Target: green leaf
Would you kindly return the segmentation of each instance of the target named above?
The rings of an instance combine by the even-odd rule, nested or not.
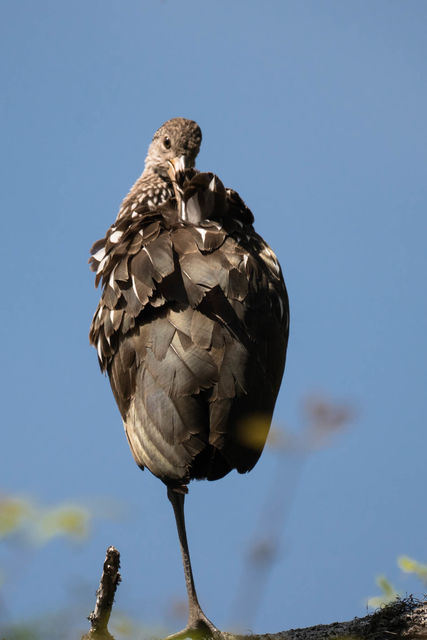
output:
[[[29,502],[23,499],[15,498],[0,498],[0,539],[14,534],[22,527],[26,520],[31,515],[32,508]]]
[[[35,525],[35,537],[37,541],[43,543],[57,536],[68,536],[77,539],[82,539],[88,536],[90,515],[88,510],[80,506],[74,505],[62,505],[42,512],[41,513]]]
[[[378,608],[394,601],[399,595],[386,577],[381,575],[376,578],[376,583],[382,591],[382,595],[369,598],[367,602],[368,606],[374,608]]]
[[[419,563],[419,562],[407,556],[403,555],[399,556],[397,561],[400,569],[406,573],[413,573],[419,577],[423,582],[427,584],[427,565]]]

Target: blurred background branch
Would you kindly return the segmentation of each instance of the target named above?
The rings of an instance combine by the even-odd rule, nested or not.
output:
[[[311,394],[307,396],[302,403],[302,423],[297,431],[286,426],[282,427],[273,426],[267,441],[267,447],[276,454],[274,471],[269,490],[266,494],[264,503],[261,507],[256,528],[248,545],[238,590],[230,611],[231,625],[236,628],[250,628],[254,623],[268,585],[268,580],[280,554],[283,543],[286,521],[291,509],[299,480],[306,458],[310,453],[330,444],[330,438],[346,428],[355,414],[354,408],[348,403],[336,402],[324,396]]]

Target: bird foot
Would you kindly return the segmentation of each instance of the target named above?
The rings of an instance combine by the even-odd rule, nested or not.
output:
[[[218,640],[223,637],[222,633],[203,613],[203,617],[200,617],[196,620],[189,623],[187,627],[181,631],[167,637],[165,640],[183,640],[188,637],[192,640],[202,640],[209,639]]]

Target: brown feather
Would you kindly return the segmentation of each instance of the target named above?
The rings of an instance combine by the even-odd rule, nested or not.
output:
[[[289,318],[288,300],[280,268],[272,251],[252,228],[253,216],[238,195],[230,189],[212,196],[205,191],[212,185],[212,175],[193,172],[182,177],[191,189],[187,191],[203,219],[199,224],[184,223],[179,219],[174,199],[150,211],[145,204],[131,211],[130,204],[126,205],[104,239],[94,244],[91,265],[104,285],[100,306],[91,325],[90,340],[99,350],[101,368],[108,371],[112,388],[120,410],[134,457],[140,467],[146,466],[166,483],[179,486],[193,478],[217,479],[235,468],[242,473],[252,468],[261,453],[284,368]],[[257,442],[245,441],[245,422],[255,415],[263,416],[259,423],[267,425]],[[203,203],[213,212],[213,220],[203,218]]]

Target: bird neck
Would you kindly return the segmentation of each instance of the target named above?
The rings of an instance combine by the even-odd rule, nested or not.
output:
[[[131,212],[137,207],[146,204],[150,209],[164,202],[173,195],[172,185],[168,175],[164,176],[160,173],[149,168],[146,168],[140,177],[136,181],[123,201],[118,215],[118,219]]]

